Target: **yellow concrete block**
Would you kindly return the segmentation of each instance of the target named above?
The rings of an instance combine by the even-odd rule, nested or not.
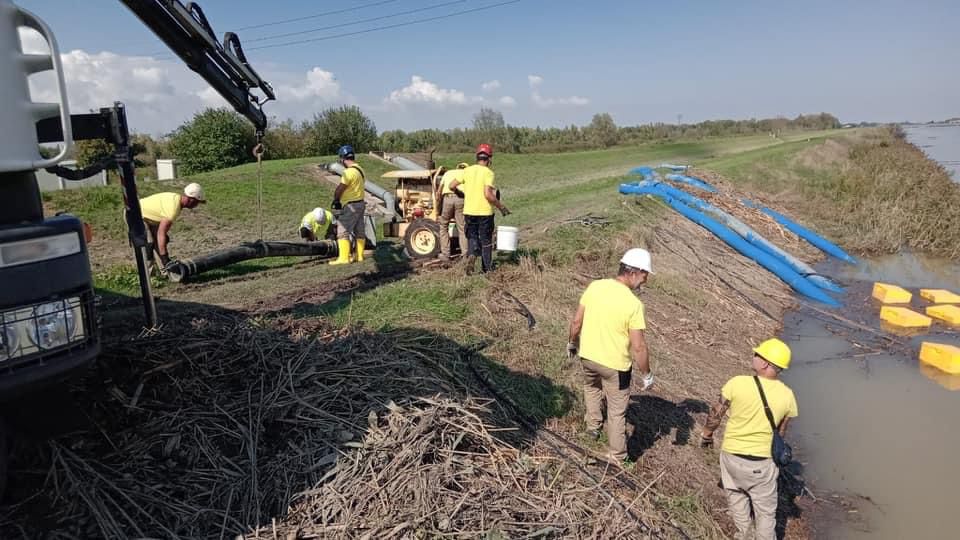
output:
[[[914,328],[928,327],[933,323],[930,317],[902,307],[882,306],[880,316],[882,320],[890,324],[903,327]]]
[[[960,296],[948,290],[942,289],[920,289],[919,293],[921,297],[931,302],[938,304],[955,304],[960,303]]]
[[[960,307],[953,305],[938,305],[934,306],[930,306],[926,308],[926,314],[937,319],[939,319],[953,325],[960,325]]]
[[[960,390],[960,374],[953,374],[947,373],[931,365],[921,362],[919,366],[921,372],[924,376],[940,385],[947,390],[956,391]]]
[[[923,342],[921,346],[919,358],[923,362],[933,366],[947,373],[954,374],[960,374],[960,347],[946,344],[942,344],[930,342]]]
[[[898,304],[903,303],[910,303],[913,294],[902,288],[894,285],[876,282],[873,287],[872,296],[881,302],[886,303]]]

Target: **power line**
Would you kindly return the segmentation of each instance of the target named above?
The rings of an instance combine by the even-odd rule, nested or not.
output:
[[[367,23],[399,16],[406,15],[436,9],[453,5],[465,3],[468,0],[455,0],[439,4],[424,7],[361,20],[342,23],[300,31],[265,36],[242,40],[246,43],[258,42],[272,39],[312,33],[347,26]]]
[[[258,50],[288,46],[321,41],[351,36],[373,32],[440,20],[471,13],[477,12],[521,2],[523,0],[509,0],[506,1],[443,15],[377,27],[349,32],[314,38],[247,48],[245,50]]]
[[[386,4],[395,2],[398,0],[382,0],[377,2],[373,2],[352,7],[304,16],[288,19],[252,25],[238,28],[234,31],[238,31],[265,27],[284,24],[322,17],[330,15],[334,15],[362,9]]]

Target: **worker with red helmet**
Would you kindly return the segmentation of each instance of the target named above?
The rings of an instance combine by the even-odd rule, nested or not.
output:
[[[494,208],[498,209],[504,217],[510,214],[509,209],[499,201],[496,191],[494,173],[490,167],[494,150],[489,144],[483,143],[478,146],[476,152],[476,163],[464,169],[461,179],[454,179],[450,185],[451,190],[464,192],[464,210],[466,234],[468,246],[465,264],[468,275],[474,271],[477,256],[481,257],[483,273],[493,270],[492,254],[493,248]]]

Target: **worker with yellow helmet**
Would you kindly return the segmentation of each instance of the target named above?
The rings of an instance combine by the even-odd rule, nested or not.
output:
[[[442,177],[435,194],[440,210],[438,220],[440,227],[440,260],[449,260],[451,253],[451,244],[449,232],[449,225],[451,220],[455,221],[461,252],[466,248],[464,205],[464,193],[459,189],[455,190],[451,189],[451,183],[455,180],[461,183],[464,171],[469,165],[465,163],[459,163],[455,169],[446,172]]]
[[[789,421],[798,415],[798,407],[793,391],[779,379],[779,374],[790,366],[792,350],[782,341],[772,337],[753,349],[752,368],[754,375],[735,376],[723,386],[719,401],[712,409],[702,432],[702,444],[706,447],[712,446],[714,434],[727,410],[730,415],[724,435],[720,458],[721,480],[728,499],[729,512],[738,530],[738,538],[745,538],[750,528],[755,527],[757,539],[775,539],[779,468],[772,450],[775,444],[774,427],[781,437],[785,435]]]

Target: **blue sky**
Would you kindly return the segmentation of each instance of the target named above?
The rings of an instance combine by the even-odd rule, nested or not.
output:
[[[846,121],[887,121],[939,119],[960,115],[960,72],[955,67],[960,48],[960,1],[849,1],[760,2],[524,0],[485,11],[411,26],[286,47],[252,50],[255,46],[329,35],[436,16],[497,3],[502,0],[468,0],[438,9],[366,23],[364,19],[446,3],[452,0],[396,0],[342,14],[238,31],[253,65],[279,89],[280,102],[266,106],[267,113],[302,119],[327,106],[343,103],[357,104],[372,116],[380,129],[466,126],[481,105],[500,109],[510,124],[549,126],[586,123],[595,112],[609,112],[620,125],[662,121],[744,118],[829,111]],[[40,15],[54,28],[67,61],[71,98],[77,108],[92,107],[111,93],[127,102],[134,129],[157,133],[169,130],[199,108],[217,102],[196,76],[179,66],[155,37],[117,0],[87,0],[83,5],[55,0],[17,0],[18,4]],[[218,34],[237,28],[370,4],[377,0],[347,2],[274,0],[267,2],[204,0],[199,2]],[[294,37],[253,42],[256,38],[338,24],[344,27]]]

